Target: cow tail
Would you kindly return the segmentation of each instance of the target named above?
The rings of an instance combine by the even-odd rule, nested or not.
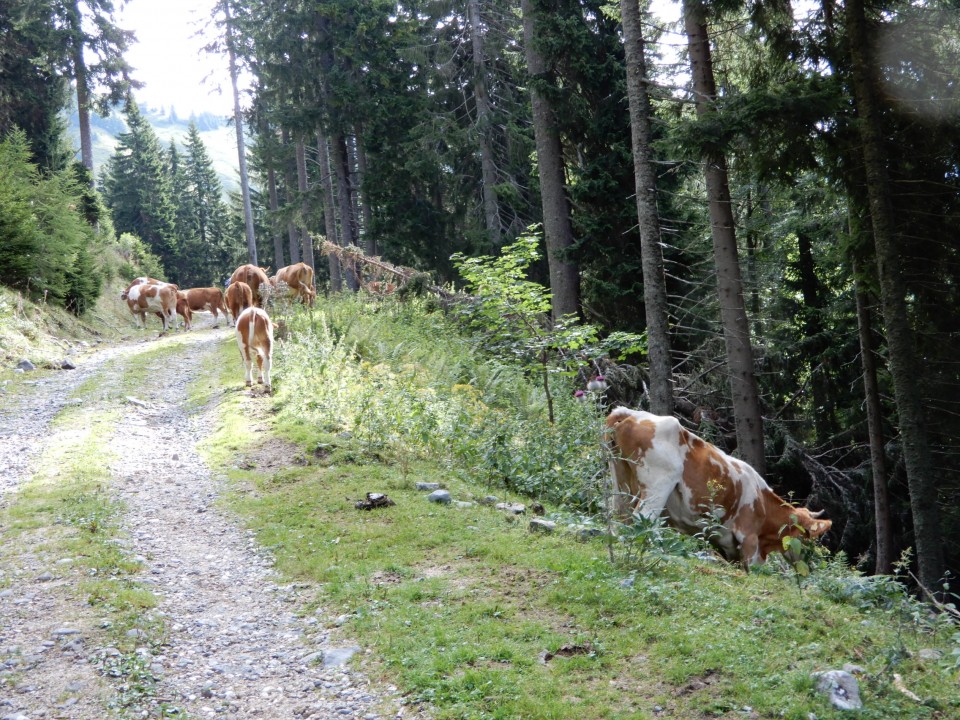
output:
[[[253,353],[259,354],[254,345],[256,326],[259,319],[258,314],[255,312],[251,314],[251,320],[248,325],[247,350],[251,363],[253,360]]]

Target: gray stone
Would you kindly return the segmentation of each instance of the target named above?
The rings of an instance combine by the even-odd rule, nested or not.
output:
[[[52,573],[47,571],[36,577],[37,582],[47,582],[53,580],[54,577]]]
[[[73,370],[77,367],[73,361],[66,357],[60,364],[60,369],[67,370]]]
[[[529,524],[529,531],[533,533],[543,533],[547,534],[552,533],[556,530],[556,523],[551,521],[546,520],[539,518],[533,518]]]
[[[602,536],[604,531],[598,528],[581,525],[573,525],[569,527],[569,532],[575,535],[576,539],[580,541],[586,541],[592,538]]]
[[[513,515],[518,515],[525,514],[526,510],[526,505],[519,503],[497,503],[495,508]]]
[[[842,710],[860,710],[863,706],[859,693],[859,685],[855,677],[847,672],[837,670],[813,673],[812,677],[817,679],[816,688],[818,692],[828,695],[831,704],[836,708]]]
[[[499,498],[493,495],[489,495],[480,499],[479,502],[482,505],[488,506],[492,506],[499,502]]]
[[[917,656],[921,659],[927,661],[937,661],[942,658],[942,654],[939,650],[933,649],[922,649],[918,651]]]
[[[440,489],[440,483],[434,482],[416,482],[416,489],[419,491],[431,491]]]
[[[16,368],[22,371],[31,371],[36,369],[34,364],[28,359],[24,358],[17,364]]]
[[[449,491],[440,489],[441,490],[436,490],[427,496],[427,500],[435,503],[448,504],[451,502],[451,496]]]
[[[361,650],[359,647],[352,646],[343,648],[329,648],[323,654],[323,667],[334,667],[342,665],[348,662],[355,654]]]
[[[457,507],[464,508],[474,507],[474,503],[467,501],[454,501],[454,505]]]

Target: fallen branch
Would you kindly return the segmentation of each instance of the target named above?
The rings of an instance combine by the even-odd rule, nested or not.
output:
[[[410,268],[394,265],[377,256],[367,256],[355,245],[343,247],[324,239],[319,244],[321,254],[327,256],[332,255],[338,258],[342,264],[352,267],[358,278],[362,278],[362,274],[359,270],[359,265],[374,268],[379,272],[381,277],[388,273],[397,278],[405,284],[416,276],[424,275],[424,273]],[[435,294],[446,300],[452,299],[455,295],[439,286],[429,283],[423,283],[424,287]],[[361,279],[361,285],[366,285]]]

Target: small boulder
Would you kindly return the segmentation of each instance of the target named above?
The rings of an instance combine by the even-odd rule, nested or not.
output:
[[[421,491],[432,491],[440,489],[440,483],[434,482],[416,482],[416,490]]]
[[[526,506],[520,503],[497,503],[495,508],[513,515],[520,515],[526,513]]]
[[[64,358],[66,359],[62,360],[59,367],[64,370],[73,370],[77,367],[73,361],[68,358]]]
[[[556,529],[556,524],[557,523],[540,518],[533,518],[529,524],[529,531],[532,533],[539,533],[548,534],[553,533]]]
[[[493,495],[489,495],[482,498],[478,501],[481,505],[488,506],[493,506],[499,502],[499,498]]]
[[[31,371],[36,369],[35,365],[28,359],[24,358],[17,364],[16,368],[22,371]]]
[[[442,504],[449,504],[452,499],[449,490],[438,489],[428,495],[426,499],[432,502]]]
[[[816,685],[817,691],[828,695],[831,704],[836,708],[842,710],[860,710],[863,706],[859,693],[859,684],[855,677],[846,671],[832,671],[818,672],[811,675],[817,680]]]

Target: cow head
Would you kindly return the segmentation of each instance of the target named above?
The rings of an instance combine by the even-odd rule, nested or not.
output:
[[[808,508],[798,507],[791,510],[791,516],[796,516],[796,524],[802,528],[804,535],[812,539],[818,538],[828,532],[832,526],[832,520],[820,519],[824,511],[812,512]]]

